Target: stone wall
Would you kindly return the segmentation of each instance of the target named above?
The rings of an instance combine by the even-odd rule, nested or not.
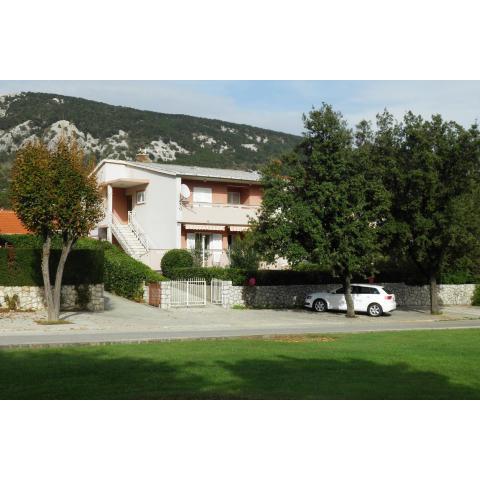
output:
[[[313,285],[257,286],[232,286],[231,281],[224,281],[223,286],[223,306],[229,308],[235,305],[240,305],[255,308],[289,308],[302,306],[307,294],[320,291],[329,291],[340,286],[335,284]],[[384,286],[391,289],[395,295],[398,306],[429,306],[429,286],[410,286],[400,283],[388,283]],[[439,299],[440,305],[470,305],[475,285],[467,284],[463,285],[439,285]]]
[[[79,304],[79,293],[83,286],[63,285],[61,292],[61,308],[63,311],[84,309],[88,311],[104,311],[103,284],[91,285],[87,285],[88,291],[86,295],[88,302],[84,307]],[[14,295],[18,295],[18,310],[23,310],[36,311],[45,309],[44,288],[37,286],[0,286],[0,308],[7,308],[5,297],[8,295],[11,299]]]

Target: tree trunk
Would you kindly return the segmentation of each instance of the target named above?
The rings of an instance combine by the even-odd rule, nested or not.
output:
[[[50,280],[49,263],[51,244],[51,240],[50,236],[47,236],[43,244],[42,251],[42,262],[41,266],[44,285],[44,290],[47,307],[47,317],[48,321],[55,320],[55,311]]]
[[[430,299],[431,313],[432,315],[441,313],[440,311],[438,299],[437,283],[437,279],[435,274],[430,274],[429,280],[430,284]]]
[[[56,318],[54,319],[58,320],[60,315],[61,299],[61,291],[64,268],[68,255],[70,252],[73,240],[69,240],[63,244],[61,254],[57,268],[53,296],[53,300],[54,310]]]
[[[351,291],[351,276],[348,274],[344,276],[344,280],[343,282],[345,301],[346,299],[347,311],[346,316],[349,318],[354,318],[355,316],[354,305],[352,296]]]

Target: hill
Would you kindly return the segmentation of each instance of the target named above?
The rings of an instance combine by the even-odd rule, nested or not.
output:
[[[226,168],[256,169],[271,158],[290,150],[300,139],[296,136],[246,125],[185,115],[167,114],[112,105],[80,98],[52,94],[27,92],[18,94],[0,96],[0,207],[6,205],[6,187],[9,169],[16,150],[26,142],[36,137],[54,143],[62,133],[75,137],[87,153],[94,154],[98,161],[104,158],[133,159],[139,148],[145,148],[152,161]]]

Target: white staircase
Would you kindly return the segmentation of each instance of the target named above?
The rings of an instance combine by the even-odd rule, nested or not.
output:
[[[111,229],[113,235],[125,252],[134,258],[139,259],[149,252],[149,243],[145,233],[143,231],[136,220],[135,216],[133,212],[128,212],[128,223],[124,223],[114,214],[106,214],[106,218],[108,219],[108,224]]]
[[[115,229],[112,232],[115,237],[122,247],[128,254],[137,259],[149,252],[142,244],[128,224],[117,224]]]

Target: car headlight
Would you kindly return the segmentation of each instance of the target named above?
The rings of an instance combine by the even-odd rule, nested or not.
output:
[[[306,298],[308,300],[312,298],[312,295],[307,295]]]

